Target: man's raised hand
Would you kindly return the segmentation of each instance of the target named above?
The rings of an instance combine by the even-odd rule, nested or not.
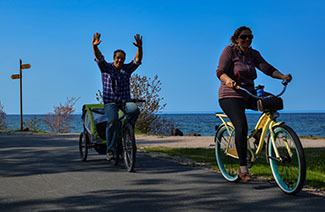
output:
[[[93,46],[96,46],[100,44],[101,42],[100,38],[101,34],[100,35],[97,31],[97,33],[93,35],[93,41],[92,42]]]
[[[133,37],[135,38],[135,42],[133,42],[134,45],[139,48],[140,47],[142,47],[142,36],[141,36],[138,34],[137,34]]]

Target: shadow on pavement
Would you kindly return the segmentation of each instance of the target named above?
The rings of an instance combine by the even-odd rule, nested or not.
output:
[[[273,185],[257,180],[247,184],[241,183],[228,183],[218,174],[198,168],[180,165],[170,161],[148,157],[138,153],[136,173],[127,173],[122,164],[116,167],[108,163],[103,155],[98,155],[95,151],[90,154],[87,162],[80,162],[77,140],[65,140],[60,137],[45,139],[32,136],[23,137],[18,143],[15,136],[0,136],[0,151],[1,165],[0,174],[1,178],[20,177],[29,177],[42,175],[67,174],[69,179],[71,173],[77,174],[71,181],[78,180],[77,184],[84,188],[74,188],[67,194],[49,196],[30,199],[12,200],[4,198],[0,199],[0,211],[51,211],[184,211],[271,211],[308,211],[322,209],[325,205],[324,197],[315,196],[305,192],[301,192],[296,196],[285,195]],[[82,177],[86,174],[91,174],[96,172],[106,172],[108,179],[93,179],[91,182]],[[123,179],[121,184],[114,184],[118,179],[108,178],[113,176]],[[108,182],[108,185],[100,185],[104,182]]]

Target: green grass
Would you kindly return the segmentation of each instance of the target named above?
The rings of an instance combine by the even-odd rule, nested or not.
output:
[[[304,150],[306,159],[307,169],[306,179],[305,184],[313,187],[325,189],[325,148],[305,148]],[[155,147],[153,148],[145,148],[146,151],[151,152],[161,152],[167,154],[171,156],[177,156],[185,158],[191,159],[197,162],[212,165],[214,169],[218,170],[216,163],[215,154],[214,149],[198,148],[169,148]],[[266,160],[265,152],[259,153],[259,155],[253,166],[250,170],[253,176],[256,177],[273,178],[271,170],[269,165]]]
[[[0,132],[8,132],[6,133],[15,132],[23,132],[38,133],[42,133],[49,134],[49,132],[40,130],[28,130],[12,129],[0,129]]]

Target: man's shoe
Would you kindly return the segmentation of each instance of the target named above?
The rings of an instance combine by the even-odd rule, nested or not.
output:
[[[106,154],[106,159],[107,161],[111,161],[114,157],[114,155],[113,151],[111,151]]]

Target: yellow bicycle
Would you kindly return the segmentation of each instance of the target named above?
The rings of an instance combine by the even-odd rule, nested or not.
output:
[[[299,138],[292,128],[291,128],[282,122],[277,122],[276,120],[279,115],[276,109],[262,108],[263,112],[258,121],[255,128],[248,137],[247,148],[247,160],[251,168],[257,157],[262,152],[266,141],[266,158],[269,164],[276,183],[283,192],[289,194],[294,194],[300,191],[303,187],[306,175],[306,165],[304,151]],[[228,115],[222,114],[215,114],[222,122],[221,126],[216,126],[215,143],[215,153],[218,166],[222,174],[227,181],[234,182],[238,182],[240,179],[237,172],[239,165],[239,159],[235,144],[235,130],[233,125],[230,121],[226,121]],[[271,95],[260,97],[256,96],[243,88],[239,88],[258,100],[267,100],[267,98],[277,98],[283,94],[288,83],[284,80],[282,83],[284,87],[281,93],[277,96]],[[258,142],[254,143],[250,142],[250,138],[256,137],[256,134],[260,136]]]

